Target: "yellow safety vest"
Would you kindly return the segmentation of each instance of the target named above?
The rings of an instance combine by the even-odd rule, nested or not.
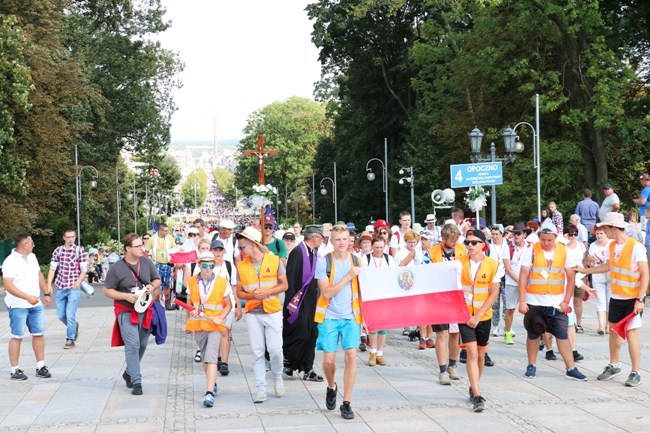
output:
[[[203,304],[205,317],[212,318],[219,316],[225,307],[224,294],[227,287],[227,280],[223,277],[215,277],[214,285],[212,290],[204,305]],[[209,332],[216,331],[224,332],[227,328],[223,326],[213,323],[200,317],[195,317],[189,316],[186,325],[185,329],[189,331],[205,331]],[[188,285],[190,300],[194,306],[200,305],[201,301],[199,290],[199,275],[194,275],[188,281]]]
[[[433,246],[428,250],[430,258],[432,263],[436,263],[443,262],[443,253],[442,246],[440,243]],[[463,243],[456,243],[455,247],[454,256],[455,260],[459,260],[462,257],[467,255],[466,248]]]
[[[462,288],[466,294],[465,298],[469,314],[472,316],[480,310],[489,297],[489,289],[498,271],[499,263],[495,259],[486,256],[481,263],[474,279],[472,280],[470,258],[468,254],[460,259],[462,264],[461,281]],[[479,320],[483,321],[492,318],[493,313],[490,307]]]
[[[530,272],[528,277],[527,292],[531,294],[540,295],[561,295],[565,293],[565,267],[567,254],[566,247],[562,244],[556,243],[555,248],[556,248],[553,260],[550,266],[549,266],[545,257],[540,243],[538,242],[533,245],[533,261]],[[545,271],[548,275],[547,279],[541,274]]]
[[[641,275],[639,271],[632,271],[632,265],[633,249],[636,242],[633,238],[629,238],[624,245],[619,258],[615,262],[615,242],[611,242],[609,246],[609,260],[611,283],[611,293],[630,299],[639,297],[639,292]]]
[[[356,277],[351,280],[352,292],[352,308],[356,323],[362,324],[361,305],[359,294],[358,277]],[[314,320],[317,323],[321,323],[324,321],[326,312],[329,304],[329,299],[321,295],[318,300]],[[328,253],[329,259],[328,261],[331,265],[331,269],[329,273],[329,282],[330,286],[334,284],[335,268],[335,261],[331,253]],[[359,262],[355,262],[356,257],[350,254],[350,259],[352,266],[359,266]]]
[[[278,274],[280,259],[278,256],[271,254],[264,254],[260,269],[259,279],[250,258],[243,259],[237,266],[243,291],[251,292],[258,288],[271,289],[278,286]],[[264,312],[269,314],[281,311],[282,307],[279,295],[275,295],[263,300],[245,300],[245,312],[248,312],[262,304]]]

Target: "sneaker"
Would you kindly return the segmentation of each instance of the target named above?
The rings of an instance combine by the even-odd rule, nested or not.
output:
[[[288,367],[284,367],[283,369],[283,373],[288,377],[293,377],[294,371],[290,368]]]
[[[545,359],[548,360],[557,360],[557,358],[552,349],[546,352]]]
[[[494,363],[489,356],[487,352],[485,354],[484,365],[487,367],[491,367],[495,365]]]
[[[420,350],[425,350],[426,348],[426,343],[424,339],[420,339],[419,341],[418,348]]]
[[[140,384],[133,384],[132,395],[142,395],[143,393],[142,385]]]
[[[212,396],[209,392],[205,394],[203,401],[203,406],[206,407],[213,407],[215,398],[213,394]]]
[[[255,403],[261,403],[267,400],[267,395],[264,389],[262,388],[258,388],[253,399],[254,404]]]
[[[51,376],[51,374],[46,366],[44,366],[39,369],[36,369],[36,377],[43,378],[50,378]]]
[[[476,412],[482,412],[485,408],[485,400],[482,396],[478,395],[480,396],[475,396],[473,400],[473,411]]]
[[[274,389],[276,397],[281,397],[283,396],[285,392],[285,388],[283,380],[281,376],[279,376],[274,379]]]
[[[448,367],[447,370],[448,375],[451,380],[459,380],[460,378],[459,374],[457,372],[455,367]]]
[[[426,342],[426,348],[435,348],[435,344],[433,340],[431,339],[427,339]]]
[[[529,364],[526,369],[526,371],[524,375],[524,377],[528,379],[532,379],[536,377],[536,368],[534,365],[530,364]]]
[[[125,381],[127,388],[133,388],[133,384],[130,376],[125,370],[122,376]]]
[[[354,419],[354,413],[351,408],[350,402],[348,401],[344,401],[342,405],[340,407],[341,416],[345,419]]]
[[[67,339],[65,345],[64,344],[64,349],[70,349],[75,347],[75,342],[72,340]]]
[[[572,379],[580,381],[586,381],[587,377],[579,371],[577,367],[574,366],[574,367],[566,372],[566,378],[568,379]]]
[[[628,387],[635,387],[641,384],[641,377],[639,373],[634,371],[629,374],[628,378],[625,382],[625,386]]]
[[[337,393],[337,387],[336,384],[334,389],[327,387],[326,394],[326,407],[329,411],[334,409],[336,405]]]
[[[367,349],[367,337],[365,336],[361,336],[360,340],[359,349],[360,351],[365,352]]]
[[[197,350],[194,357],[194,361],[197,362],[197,363],[202,361],[201,351],[199,350]]]
[[[229,370],[228,363],[224,362],[222,362],[219,368],[219,372],[222,376],[226,376],[229,374]]]
[[[376,366],[377,362],[377,358],[376,353],[370,353],[369,356],[368,362],[368,366]]]
[[[609,364],[608,364],[600,375],[597,376],[597,380],[603,380],[601,381],[609,380],[621,374],[621,368],[619,367],[614,367],[613,365]]]
[[[602,329],[598,329],[597,334],[602,336],[603,335],[605,334],[605,331]]]
[[[544,338],[540,338],[539,345],[539,351],[545,350],[544,349],[545,345],[543,339]]]
[[[578,334],[583,334],[584,332],[584,330],[582,326],[580,325],[575,325],[575,332]]]
[[[573,354],[574,361],[579,361],[584,360],[584,356],[580,354],[576,349],[575,351],[574,349]]]
[[[466,364],[467,360],[467,353],[465,349],[461,349],[459,356],[459,362],[465,364]]]
[[[440,385],[451,385],[451,382],[449,373],[446,370],[445,372],[439,373],[438,377]]]
[[[15,372],[10,374],[10,378],[13,380],[27,380],[28,378],[21,369],[16,369]]]
[[[514,343],[513,338],[514,336],[512,332],[508,331],[506,331],[504,337],[504,343],[507,345],[513,345]]]
[[[491,329],[491,336],[496,337],[500,336],[499,335],[499,331],[498,327],[494,327],[494,325]]]

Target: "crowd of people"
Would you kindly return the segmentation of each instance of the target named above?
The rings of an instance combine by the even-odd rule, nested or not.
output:
[[[599,206],[586,188],[573,214],[566,220],[552,201],[542,219],[487,226],[483,219],[465,218],[462,208],[454,208],[450,219],[439,225],[434,214],[427,215],[423,225],[412,222],[410,212],[400,212],[398,227],[379,219],[359,230],[353,222],[303,226],[297,221],[288,230],[279,230],[273,214],[262,212],[258,220],[236,221],[223,215],[213,228],[202,217],[172,228],[161,222],[154,234],[124,236],[124,254],[101,272],[105,295],[115,301],[114,345],[124,345],[126,369],[121,376],[134,396],[144,394],[140,366],[151,332],[157,341],[165,341],[165,311],[182,304],[187,310],[186,330],[194,335],[197,347],[194,360],[203,364],[205,375],[204,407],[213,407],[218,389],[217,375],[227,376],[232,324],[244,318],[253,356],[252,367],[255,379],[254,403],[267,401],[267,373],[272,379],[274,396],[280,399],[285,393],[283,378],[298,375],[304,381],[325,382],[325,407],[335,410],[339,393],[335,360],[340,349],[344,358],[341,416],[346,419],[355,418],[351,403],[356,376],[358,351],[368,351],[368,367],[390,365],[385,353],[388,330],[367,331],[359,278],[363,268],[427,266],[443,262],[457,261],[462,289],[469,317],[467,323],[412,323],[401,332],[415,340],[413,350],[435,349],[441,386],[461,378],[457,363],[466,363],[470,402],[475,413],[487,407],[479,385],[485,366],[495,365],[487,352],[490,337],[503,337],[505,345],[515,344],[513,323],[516,311],[522,312],[528,363],[523,375],[534,380],[538,353],[546,347],[545,359],[554,360],[553,340],[566,367],[565,378],[581,381],[588,379],[575,365],[584,358],[579,352],[578,335],[582,333],[583,301],[595,297],[599,335],[609,335],[610,360],[597,380],[608,380],[622,373],[621,358],[623,339],[627,340],[631,369],[624,384],[631,387],[641,384],[639,330],[649,279],[650,240],[643,235],[650,229],[650,176],[639,177],[644,188],[636,202],[643,215],[638,223],[631,212],[624,216],[610,184],[604,184],[605,201]],[[47,279],[41,274],[28,233],[16,236],[16,248],[3,264],[11,329],[9,348],[12,380],[28,379],[19,364],[20,345],[27,330],[32,334],[37,377],[52,377],[45,363],[43,307],[49,306],[55,286],[57,315],[66,328],[65,349],[73,348],[80,332],[76,317],[80,283],[97,264],[96,253],[75,245],[75,230],[65,230],[62,245],[54,250]],[[316,351],[322,351],[322,375],[314,369]]]

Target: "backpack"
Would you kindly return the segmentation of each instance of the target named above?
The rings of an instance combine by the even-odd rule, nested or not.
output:
[[[326,262],[326,273],[329,280],[330,274],[331,276],[332,262],[332,255],[333,254],[329,253],[325,256]],[[353,265],[356,267],[360,266],[359,258],[357,256],[353,255],[352,254]]]
[[[384,253],[383,254],[383,255],[388,266],[389,265],[390,267],[389,258],[388,254]],[[367,254],[366,256],[368,265],[370,265],[371,258],[371,254]]]

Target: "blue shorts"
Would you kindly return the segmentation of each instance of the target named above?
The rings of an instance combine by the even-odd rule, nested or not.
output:
[[[340,340],[342,349],[346,350],[358,347],[360,337],[361,325],[356,323],[355,319],[329,319],[325,318],[323,322],[318,324],[318,338],[316,344],[316,350],[321,350],[325,352],[337,352]]]
[[[18,339],[22,339],[25,334],[25,329],[27,328],[32,336],[40,336],[44,335],[45,327],[44,308],[42,304],[28,308],[8,308],[8,310],[10,321],[11,338]]]
[[[155,263],[155,266],[161,280],[161,288],[164,289],[171,288],[170,282],[171,278],[172,271],[172,267],[166,264]]]

